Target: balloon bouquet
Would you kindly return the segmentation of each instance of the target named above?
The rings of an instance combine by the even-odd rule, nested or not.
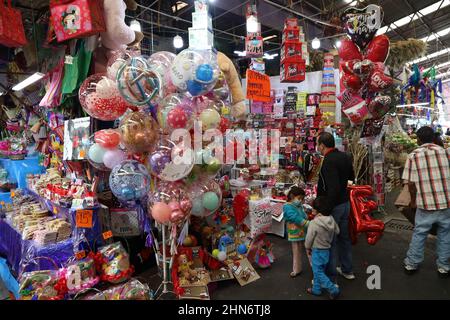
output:
[[[362,123],[366,119],[370,117],[377,119],[381,118],[387,113],[390,108],[391,100],[390,96],[382,95],[382,91],[390,87],[393,83],[393,79],[384,73],[385,69],[384,63],[388,57],[390,43],[389,38],[385,35],[374,36],[381,25],[383,18],[383,12],[380,6],[374,5],[370,5],[363,9],[350,8],[345,11],[341,17],[346,32],[350,39],[344,39],[338,51],[339,52],[341,72],[341,80],[346,89],[338,98],[342,103],[342,109],[353,124],[357,125]]]
[[[82,85],[79,92],[80,102],[84,110],[92,117],[104,121],[120,120],[118,128],[98,131],[93,135],[88,153],[88,160],[98,170],[111,171],[109,181],[112,193],[127,206],[147,204],[149,214],[157,223],[172,226],[172,233],[176,232],[176,228],[184,224],[179,238],[184,240],[190,214],[200,217],[205,217],[214,213],[221,206],[222,196],[220,185],[213,179],[223,166],[221,161],[209,148],[203,148],[196,153],[188,150],[184,138],[177,139],[170,137],[177,129],[183,129],[191,136],[197,119],[202,122],[197,129],[204,131],[210,129],[225,132],[230,122],[221,115],[222,110],[229,104],[228,86],[218,64],[217,55],[214,50],[196,50],[189,48],[176,55],[169,52],[158,52],[148,57],[139,55],[134,51],[117,52],[111,57],[105,74],[96,74],[88,78]],[[181,162],[176,161],[178,155],[189,161]],[[151,191],[151,180],[155,180]]]

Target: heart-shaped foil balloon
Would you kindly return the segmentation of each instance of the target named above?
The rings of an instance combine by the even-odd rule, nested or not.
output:
[[[390,110],[391,98],[388,96],[377,96],[368,104],[368,108],[370,113],[374,119],[380,119]]]
[[[384,14],[381,7],[372,4],[363,9],[351,8],[344,11],[341,17],[342,22],[347,35],[351,38],[354,43],[358,45],[361,50],[365,49],[373,38],[380,27],[384,16]]]

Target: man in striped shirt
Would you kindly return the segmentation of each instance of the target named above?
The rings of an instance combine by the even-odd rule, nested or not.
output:
[[[438,228],[436,248],[438,257],[437,261],[438,273],[441,277],[448,277],[450,270],[450,170],[450,149],[446,150],[440,146],[433,143],[435,135],[433,129],[429,127],[422,127],[417,132],[418,140],[420,147],[413,151],[408,157],[403,174],[403,180],[408,183],[413,205],[417,206],[414,231],[406,259],[404,260],[406,273],[411,274],[418,270],[419,264],[424,260],[424,247],[427,236],[432,226],[436,224]]]

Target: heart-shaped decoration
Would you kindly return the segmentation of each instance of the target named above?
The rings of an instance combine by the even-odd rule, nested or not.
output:
[[[388,96],[376,96],[368,105],[368,109],[374,119],[380,119],[390,110],[391,98]]]
[[[344,29],[353,42],[357,44],[360,49],[365,49],[371,41],[380,27],[384,16],[384,14],[381,7],[372,4],[363,9],[351,8],[344,11],[341,17],[341,20],[344,25]]]
[[[352,40],[348,39],[345,39],[341,41],[341,45],[339,49],[338,50],[339,56],[342,61],[357,60],[362,60],[363,58],[361,53],[359,49]]]
[[[379,62],[384,63],[389,53],[390,42],[389,38],[385,35],[384,34],[382,35],[376,36],[369,44],[366,51],[366,55],[365,58],[370,60],[373,62]]]
[[[365,59],[365,60],[355,63],[353,67],[353,72],[357,75],[361,76],[362,77],[366,77],[371,73],[373,68],[373,64],[371,60]]]
[[[353,74],[354,65],[359,62],[361,61],[356,59],[355,60],[341,61],[340,62],[340,66],[342,70],[345,74]]]
[[[378,92],[386,89],[392,85],[394,80],[390,77],[386,75],[382,71],[378,70],[374,70],[370,77],[369,84],[369,90],[373,92]]]

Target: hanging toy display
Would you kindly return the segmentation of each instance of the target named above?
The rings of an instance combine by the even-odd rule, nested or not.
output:
[[[151,115],[143,111],[136,111],[125,116],[121,121],[119,126],[123,144],[128,151],[134,153],[139,153],[150,152],[155,146],[155,144],[158,139],[159,129],[158,125]]]
[[[204,95],[213,89],[219,77],[220,71],[217,61],[217,54],[211,50],[200,50],[186,49],[177,55],[171,67],[171,79],[173,84],[182,92],[189,92],[193,97]]]
[[[185,129],[189,130],[192,128],[194,119],[194,108],[192,100],[184,94],[173,93],[165,97],[160,103],[158,107],[158,121],[160,126],[164,133],[169,133],[176,129]]]
[[[120,200],[126,202],[138,201],[146,196],[150,188],[150,182],[151,178],[145,166],[134,160],[126,160],[113,168],[109,178],[109,183],[112,193]]]
[[[113,121],[121,117],[130,106],[121,96],[117,88],[116,82],[106,77],[106,74],[94,74],[86,79],[82,84],[79,90],[79,97],[80,103],[84,110],[86,112],[92,117],[104,121]]]
[[[155,98],[157,94],[163,96],[162,87],[163,82],[159,74],[151,70],[146,60],[141,55],[136,57],[130,57],[126,62],[122,64],[117,73],[117,83],[119,91],[125,100],[134,105],[142,105],[149,104],[151,100]]]
[[[168,182],[160,181],[156,187],[156,192],[150,193],[148,206],[152,217],[159,223],[166,224],[169,222],[176,224],[183,222],[186,217],[188,217],[191,212],[192,207],[192,203],[185,186],[182,182]]]

